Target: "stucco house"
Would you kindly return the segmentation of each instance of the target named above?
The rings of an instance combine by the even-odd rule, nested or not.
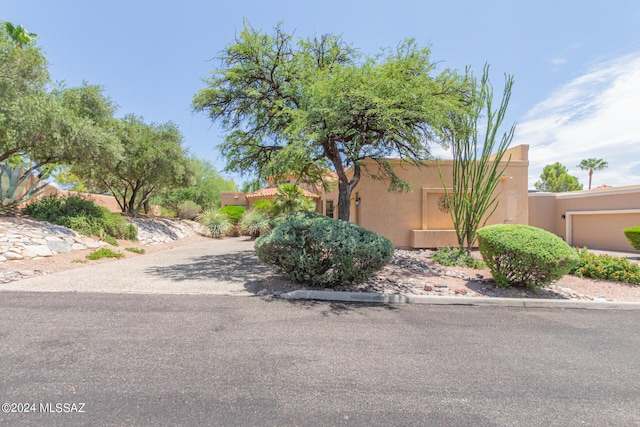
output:
[[[396,159],[390,159],[398,175],[405,181],[413,184],[413,190],[408,193],[392,193],[388,191],[386,182],[372,179],[364,174],[358,185],[353,191],[351,201],[351,216],[350,220],[391,240],[396,247],[417,248],[434,248],[457,244],[453,223],[443,203],[445,193],[436,161],[431,161],[424,167],[419,168]],[[528,146],[524,145],[509,149],[504,158],[511,159],[496,191],[498,195],[498,206],[486,224],[507,223],[527,224],[528,220],[527,181],[528,175]],[[222,205],[241,205],[250,208],[257,199],[274,197],[277,191],[274,187],[253,193],[222,193]],[[311,195],[316,202],[317,212],[333,217],[337,216],[338,193],[336,188],[329,192],[318,192]],[[440,165],[449,191],[452,184],[452,160],[441,160]],[[375,169],[374,160],[365,160],[365,165]]]
[[[560,193],[530,193],[529,198],[529,225],[541,228],[554,233],[564,239],[568,244],[579,247],[586,246],[591,249],[600,249],[629,252],[640,252],[633,249],[622,232],[626,228],[640,225],[640,184],[631,186],[611,187],[607,186],[595,189]]]

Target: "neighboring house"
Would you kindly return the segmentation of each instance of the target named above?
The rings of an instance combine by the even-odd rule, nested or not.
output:
[[[625,237],[623,231],[626,228],[640,225],[640,185],[614,187],[604,186],[589,190],[559,193],[530,193],[529,198],[529,225],[545,229],[561,237],[572,246],[631,252],[636,252]]]
[[[457,244],[456,236],[452,221],[444,203],[444,189],[436,162],[431,160],[425,167],[418,168],[396,159],[390,159],[395,168],[396,173],[404,180],[413,184],[413,190],[408,193],[392,193],[387,191],[387,182],[373,179],[364,174],[359,184],[353,191],[351,201],[351,221],[390,239],[396,247],[433,248]],[[526,224],[528,220],[527,180],[528,176],[528,146],[524,145],[510,148],[504,158],[512,158],[497,189],[498,206],[486,224],[505,223],[515,223]],[[260,198],[273,198],[277,190],[273,188],[267,188],[254,193],[222,193],[222,205],[240,205],[250,207]],[[331,192],[318,191],[314,196],[318,212],[333,217],[337,217],[338,190],[334,188]],[[452,160],[442,160],[440,164],[449,191],[452,184]],[[364,165],[374,171],[377,167],[374,160],[365,160]]]

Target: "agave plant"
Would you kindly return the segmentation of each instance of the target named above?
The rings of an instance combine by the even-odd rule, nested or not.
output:
[[[11,166],[8,161],[0,163],[0,215],[15,215],[18,211],[18,205],[29,200],[38,194],[47,184],[35,175],[34,170],[26,170],[19,165]]]

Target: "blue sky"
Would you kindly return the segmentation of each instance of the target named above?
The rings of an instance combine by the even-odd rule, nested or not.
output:
[[[513,144],[530,144],[530,189],[539,176],[544,165],[560,161],[587,186],[587,174],[576,167],[582,158],[596,157],[609,161],[609,169],[594,173],[593,185],[640,185],[640,2],[633,0],[547,0],[529,1],[485,0],[434,1],[422,0],[369,1],[331,0],[238,0],[231,2],[192,0],[175,1],[163,0],[150,1],[0,0],[0,20],[8,20],[38,34],[38,42],[49,60],[52,79],[77,87],[83,80],[104,86],[106,94],[120,106],[117,116],[132,113],[143,116],[148,123],[172,121],[179,125],[190,153],[212,161],[221,170],[225,163],[214,148],[225,136],[205,116],[191,113],[190,104],[195,93],[203,87],[202,80],[218,62],[212,61],[248,19],[255,28],[269,30],[279,22],[300,37],[335,32],[361,51],[372,55],[409,37],[432,47],[432,59],[439,62],[439,69],[450,68],[464,69],[468,64],[479,75],[485,62],[491,63],[492,81],[497,93],[502,88],[504,72],[516,76],[506,126],[518,123]],[[231,176],[238,184],[242,178]]]

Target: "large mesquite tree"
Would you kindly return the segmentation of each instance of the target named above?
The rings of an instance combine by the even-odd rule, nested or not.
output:
[[[349,220],[351,194],[364,173],[378,179],[386,179],[391,191],[409,190],[410,185],[399,178],[386,158],[392,156],[401,158],[409,164],[420,165],[430,157],[429,143],[438,139],[450,113],[464,108],[470,85],[469,80],[449,70],[437,74],[428,49],[418,47],[412,40],[401,43],[397,48],[374,57],[363,57],[336,36],[330,35],[295,41],[278,26],[268,35],[246,24],[235,40],[220,55],[220,65],[206,81],[207,87],[197,92],[193,102],[194,111],[206,111],[212,120],[221,124],[227,135],[220,148],[228,160],[227,170],[252,174],[258,178],[293,173],[301,178],[322,181],[328,166],[338,175],[339,219]],[[380,166],[374,170],[364,170],[361,162],[366,158],[372,158]]]

